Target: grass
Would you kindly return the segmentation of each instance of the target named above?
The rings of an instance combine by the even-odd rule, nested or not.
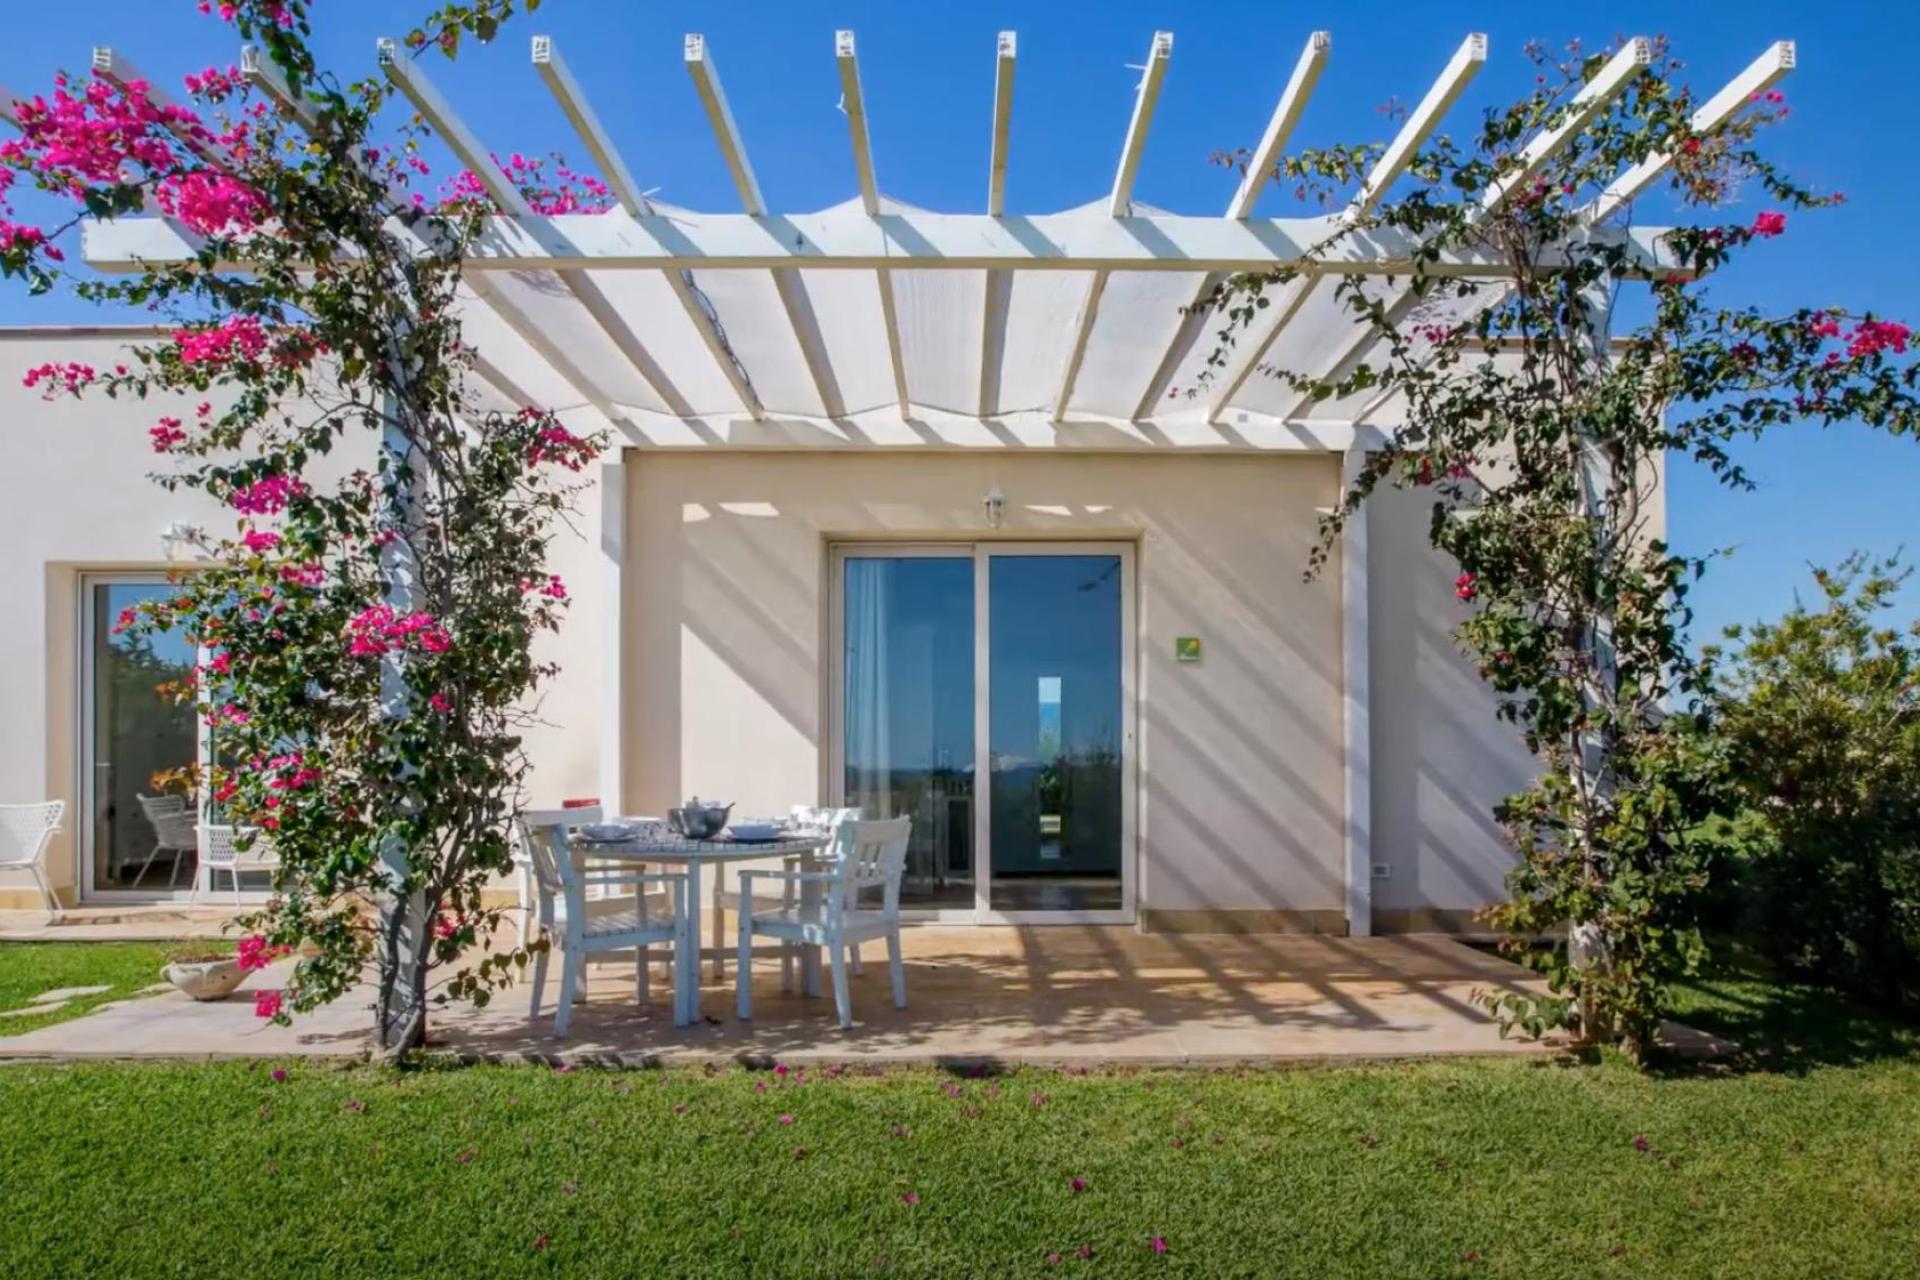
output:
[[[515,1067],[385,1069],[306,1063],[20,1065],[0,1070],[0,1275],[331,1274],[347,1275],[1002,1276],[1904,1276],[1920,1267],[1920,1034],[1844,1010],[1815,993],[1734,974],[1687,990],[1688,1014],[1749,1045],[1741,1059],[1712,1068],[1643,1075],[1618,1062],[1466,1061],[1335,1069],[1228,1072],[1038,1072],[965,1080],[934,1072],[611,1072]]]
[[[54,989],[105,984],[110,990],[70,999],[60,1008],[41,1015],[0,1018],[0,1040],[83,1015],[102,1003],[130,998],[160,981],[167,954],[176,944],[149,942],[25,942],[0,944],[0,1011],[30,1007],[33,997]],[[194,943],[216,951],[231,951],[231,943]]]

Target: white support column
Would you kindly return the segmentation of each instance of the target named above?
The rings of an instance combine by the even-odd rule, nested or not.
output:
[[[1349,936],[1369,936],[1372,932],[1372,833],[1368,510],[1364,502],[1348,519],[1343,532],[1342,549],[1343,685],[1345,906]],[[1364,445],[1358,439],[1345,454],[1341,476],[1342,496],[1349,489],[1365,457]]]
[[[604,813],[614,817],[629,810],[625,794],[627,694],[624,606],[627,562],[626,481],[624,450],[615,449],[599,466],[599,532],[601,595],[601,667],[598,691],[602,714],[600,729],[599,794]]]
[[[1485,62],[1488,38],[1480,32],[1468,35],[1370,171],[1343,215],[1351,221],[1376,207],[1386,190],[1399,178],[1416,153]],[[1208,422],[1216,422],[1316,287],[1317,277],[1301,276],[1284,285],[1263,332],[1211,396],[1208,406]]]
[[[1108,216],[1116,219],[1130,216],[1134,182],[1169,60],[1174,36],[1169,32],[1157,31],[1154,35],[1136,97],[1109,200]],[[1052,421],[1057,424],[1065,419],[1110,272],[1095,271],[1076,319],[1073,336],[1052,411]]]
[[[854,31],[838,30],[835,36],[835,53],[842,90],[842,105],[848,124],[863,208],[869,218],[878,218],[881,208],[858,67]],[[910,415],[911,404],[891,271],[883,266],[876,271],[879,298],[898,407],[903,417]]]
[[[1018,36],[1012,30],[998,33],[987,213],[997,219],[1004,215],[1005,182]],[[1010,272],[989,270],[985,280],[978,412],[983,419],[998,413],[1001,369],[1004,356],[1006,311],[1010,298],[1012,278]]]

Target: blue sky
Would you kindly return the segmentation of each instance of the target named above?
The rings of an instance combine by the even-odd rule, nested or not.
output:
[[[1470,4],[1191,3],[1055,0],[1043,4],[775,3],[693,4],[550,0],[530,19],[514,19],[500,41],[431,71],[475,131],[498,151],[567,149],[572,136],[526,62],[528,37],[552,34],[643,184],[676,205],[725,210],[738,205],[682,64],[681,35],[706,34],[770,205],[789,210],[817,209],[856,193],[832,53],[835,27],[857,31],[880,186],[899,199],[948,212],[984,207],[995,31],[1013,28],[1021,39],[1007,195],[1010,212],[1043,212],[1088,202],[1108,187],[1137,72],[1155,28],[1175,32],[1173,56],[1135,193],[1141,200],[1181,213],[1217,213],[1233,183],[1208,155],[1254,141],[1309,31],[1332,32],[1332,57],[1295,140],[1302,145],[1381,139],[1393,128],[1377,108],[1390,97],[1416,102],[1468,30],[1490,34],[1490,62],[1449,118],[1454,132],[1530,87],[1524,41],[1667,34],[1694,85],[1710,92],[1777,38],[1797,39],[1801,66],[1784,84],[1793,115],[1769,136],[1774,153],[1803,182],[1849,194],[1842,209],[1806,216],[1710,283],[1714,298],[1773,309],[1842,303],[1914,321],[1920,258],[1910,226],[1920,186],[1911,165],[1909,52],[1920,39],[1920,7],[1857,0],[1836,3]],[[1699,590],[1700,633],[1788,607],[1810,563],[1830,563],[1853,549],[1920,551],[1920,441],[1877,438],[1857,430],[1794,429],[1745,450],[1759,493],[1724,493],[1683,463],[1673,466],[1670,505],[1673,540],[1687,549],[1735,548]],[[0,57],[0,82],[21,93],[46,89],[53,67],[83,68],[91,45],[108,42],[159,80],[237,56],[230,29],[194,14],[192,0],[87,0],[86,4],[37,6],[12,21]],[[322,57],[344,73],[370,71],[375,37],[400,34],[427,0],[319,0]],[[102,318],[75,299],[30,299],[10,284],[0,291],[0,324],[63,323]],[[1291,202],[1274,192],[1261,212],[1285,214]],[[1663,220],[1655,201],[1642,201],[1641,221]]]

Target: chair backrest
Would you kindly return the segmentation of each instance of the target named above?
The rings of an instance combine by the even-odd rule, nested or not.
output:
[[[185,797],[177,796],[152,797],[141,795],[137,797],[144,815],[156,834],[158,847],[179,849],[192,847],[196,841],[197,815],[189,808]]]
[[[37,863],[55,832],[59,830],[66,802],[57,800],[39,803],[0,805],[0,866],[29,866]]]
[[[547,825],[557,821],[564,827],[592,825],[603,821],[603,808],[591,805],[577,805],[555,810],[524,810],[515,821],[511,854],[512,861],[522,866],[531,866],[531,854],[524,835],[529,827]]]
[[[835,829],[832,851],[838,883],[835,887],[844,910],[856,910],[860,891],[875,886],[883,887],[883,908],[890,915],[896,913],[911,829],[911,819],[905,816],[891,819],[865,821],[851,820],[841,822]]]
[[[571,809],[567,810],[524,810],[516,820],[518,842],[532,870],[536,885],[544,896],[564,898],[571,908],[585,895],[573,862],[567,828],[577,821],[592,822],[594,818],[581,819],[578,815],[587,810]]]
[[[847,821],[860,819],[863,811],[858,807],[835,808],[831,806],[793,805],[790,811],[791,821],[798,826],[833,831]]]

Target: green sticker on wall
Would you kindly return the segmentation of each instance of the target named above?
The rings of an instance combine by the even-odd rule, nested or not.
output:
[[[1201,642],[1199,637],[1185,636],[1175,638],[1174,649],[1176,660],[1180,662],[1198,662],[1201,657]]]

